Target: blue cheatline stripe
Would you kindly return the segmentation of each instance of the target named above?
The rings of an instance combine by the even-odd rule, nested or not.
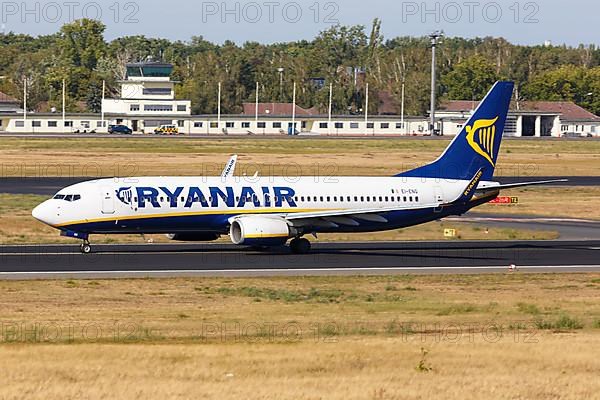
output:
[[[228,213],[210,214],[198,214],[174,216],[166,216],[158,218],[143,218],[123,220],[113,219],[91,222],[78,222],[74,224],[61,226],[60,230],[90,234],[97,233],[110,233],[114,234],[125,233],[150,233],[203,232],[227,233],[231,216],[241,215],[233,211]],[[366,232],[404,228],[440,219],[451,215],[462,214],[478,202],[467,205],[454,205],[438,210],[430,209],[396,211],[383,213],[389,222],[387,223],[361,221],[359,227],[341,226],[333,231],[346,232]],[[332,232],[331,229],[323,229],[315,228],[310,231],[321,232]],[[257,216],[262,214],[252,213]]]

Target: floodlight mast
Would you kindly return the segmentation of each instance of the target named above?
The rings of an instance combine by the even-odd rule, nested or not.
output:
[[[435,133],[436,119],[435,120],[436,102],[436,62],[436,49],[438,44],[440,40],[444,35],[444,31],[435,31],[429,35],[431,42],[432,54],[431,77],[431,106],[430,115],[431,119],[430,124],[430,131],[433,135]]]

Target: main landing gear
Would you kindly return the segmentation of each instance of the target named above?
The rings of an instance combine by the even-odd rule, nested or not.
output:
[[[89,241],[88,240],[84,240],[82,244],[80,246],[80,250],[82,254],[89,254],[92,252],[92,248]]]
[[[310,241],[304,238],[295,238],[297,239],[293,239],[290,243],[290,247],[293,254],[305,254],[309,253],[311,249],[311,245]]]

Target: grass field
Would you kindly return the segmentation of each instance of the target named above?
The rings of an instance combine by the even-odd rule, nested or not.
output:
[[[235,152],[241,156],[238,174],[252,175],[257,171],[264,175],[296,176],[301,175],[389,175],[408,169],[436,158],[448,144],[447,140],[401,139],[320,139],[276,138],[203,139],[167,138],[88,139],[84,138],[62,139],[40,139],[3,137],[0,141],[2,176],[9,177],[87,176],[178,175],[219,175],[228,156]],[[497,175],[532,177],[539,175],[600,175],[600,141],[534,140],[511,140],[504,142]],[[477,209],[484,212],[600,219],[600,208],[596,207],[600,192],[600,188],[535,188],[511,191],[506,194],[519,196],[522,203],[515,207],[487,206]],[[0,195],[0,236],[3,244],[53,242],[73,243],[70,239],[58,239],[54,230],[43,226],[30,217],[30,210],[45,198],[39,196],[18,196]],[[523,230],[491,228],[489,233],[482,237],[480,225],[432,223],[421,227],[370,235],[322,235],[322,240],[442,240],[444,228],[457,228],[461,239],[552,239],[557,237],[556,232],[538,232]],[[141,237],[96,237],[96,243],[127,242],[141,242]],[[156,236],[150,240],[164,241],[164,237]],[[17,232],[14,226],[22,227]]]
[[[600,297],[600,274],[530,275],[516,273],[503,275],[455,276],[323,277],[225,279],[0,281],[0,360],[0,399],[158,398],[253,399],[416,399],[445,398],[496,399],[599,399]],[[218,175],[230,153],[242,155],[240,173],[271,175],[387,175],[436,158],[448,142],[435,140],[349,140],[283,139],[177,140],[19,139],[1,138],[2,176]],[[511,176],[600,175],[600,142],[558,141],[506,141],[498,173]],[[598,188],[536,188],[509,192],[520,197],[519,206],[484,206],[479,211],[599,219]],[[3,243],[75,242],[58,238],[55,231],[31,219],[30,212],[45,197],[0,195],[0,237]],[[421,227],[372,235],[322,236],[320,240],[396,240],[443,239],[443,228],[457,228],[462,239],[554,239],[557,233],[492,229],[485,235],[481,226],[435,222]],[[142,242],[140,237],[94,237],[94,242]]]
[[[0,357],[5,367],[0,369],[0,398],[116,398],[301,399],[403,399],[448,398],[497,399],[516,398],[539,399],[565,399],[598,398],[600,366],[596,351],[600,343],[600,275],[514,275],[222,279],[0,282],[2,296]]]
[[[149,139],[129,138],[125,140],[80,138],[66,139],[39,139],[2,137],[0,141],[0,155],[3,176],[83,176],[104,177],[109,176],[188,175],[219,175],[230,154],[236,153],[241,156],[239,174],[253,175],[257,171],[264,175],[297,176],[350,176],[391,175],[434,160],[448,144],[448,140],[402,139],[333,139],[277,138],[202,139],[158,138]],[[510,140],[503,142],[496,175],[528,177],[533,176],[600,175],[600,141],[574,141],[558,140]]]

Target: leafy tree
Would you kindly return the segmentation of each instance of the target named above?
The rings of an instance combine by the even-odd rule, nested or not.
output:
[[[493,65],[482,56],[478,55],[474,55],[457,64],[452,70],[443,77],[442,83],[445,87],[448,98],[457,100],[461,100],[465,99],[469,100],[483,98],[493,83],[498,79],[498,75]]]
[[[539,74],[533,77],[529,83],[524,87],[524,97],[529,100],[566,101],[572,101],[596,114],[600,114],[600,67],[591,68],[579,67],[570,67],[564,66],[557,69]]]
[[[237,44],[230,42],[214,44],[197,35],[187,42],[140,36],[119,37],[106,44],[103,35],[106,28],[101,22],[83,19],[65,25],[56,34],[36,37],[14,33],[0,34],[0,75],[5,77],[0,83],[0,89],[13,97],[22,98],[24,78],[28,81],[30,107],[44,109],[50,106],[61,107],[62,80],[67,80],[68,110],[76,110],[76,104],[87,103],[90,110],[97,110],[98,87],[104,79],[107,83],[107,95],[119,95],[118,81],[125,78],[125,65],[129,62],[145,61],[150,58],[174,64],[173,78],[179,82],[176,88],[176,97],[192,99],[195,113],[211,113],[217,110],[217,84],[223,82],[222,112],[227,113],[240,112],[241,102],[254,102],[256,81],[260,83],[260,102],[291,102],[293,82],[297,84],[297,100],[299,105],[327,110],[330,83],[334,83],[333,108],[335,113],[361,113],[365,100],[365,82],[370,84],[370,112],[377,112],[379,91],[391,92],[396,112],[400,112],[400,95],[403,81],[406,86],[406,114],[426,114],[429,108],[430,74],[430,45],[428,37],[398,37],[383,42],[380,20],[375,19],[369,33],[364,26],[334,26],[320,33],[313,39],[285,43],[263,44],[252,42]],[[537,100],[571,100],[595,112],[600,112],[600,49],[593,45],[570,46],[528,46],[514,45],[501,38],[485,37],[471,39],[446,37],[439,47],[440,97],[459,99],[480,99],[498,77],[516,80],[518,98]],[[312,84],[316,78],[325,80],[326,84],[321,88]],[[278,68],[284,68],[282,91]],[[355,67],[361,72],[355,78]]]
[[[58,45],[62,52],[62,56],[71,63],[74,67],[82,67],[92,71],[95,68],[99,59],[103,57],[106,51],[106,44],[103,36],[106,26],[102,23],[98,21],[89,19],[81,19],[65,25],[60,29],[60,39]]]
[[[92,82],[89,87],[88,95],[86,100],[86,104],[89,111],[95,113],[101,112],[102,104],[102,84],[97,82]]]

